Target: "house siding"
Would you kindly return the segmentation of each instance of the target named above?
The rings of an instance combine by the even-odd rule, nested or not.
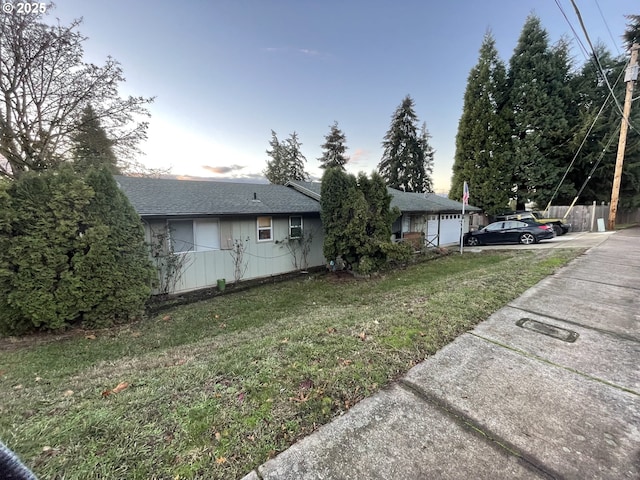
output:
[[[257,241],[257,216],[251,217],[220,218],[220,250],[199,251],[182,253],[185,257],[184,267],[174,288],[170,293],[178,293],[216,286],[219,279],[225,279],[227,283],[233,283],[235,278],[235,265],[231,254],[234,240],[246,242],[246,249],[243,256],[246,269],[240,281],[272,276],[299,270],[294,267],[293,255],[282,241],[289,235],[289,215],[260,215],[272,217],[272,241]],[[312,240],[307,267],[324,266],[325,260],[322,254],[324,235],[319,217],[303,216],[303,232],[312,232]],[[151,243],[153,232],[163,232],[166,225],[167,219],[144,221],[147,241]]]

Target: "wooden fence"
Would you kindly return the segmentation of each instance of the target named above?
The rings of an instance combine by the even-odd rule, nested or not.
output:
[[[551,206],[545,216],[549,218],[560,218],[566,223],[571,224],[571,231],[575,232],[594,231],[598,231],[598,219],[601,219],[606,229],[609,215],[609,203],[596,204],[594,203],[590,205],[576,205],[569,211],[569,206]],[[640,208],[633,209],[618,209],[616,217],[616,225],[631,224],[640,224]],[[471,230],[476,230],[487,225],[492,222],[492,217],[482,214],[473,214],[471,221]],[[568,210],[569,213],[565,219],[564,217]]]
[[[568,206],[552,206],[545,215],[550,218],[559,218],[564,219],[564,222],[571,224],[571,231],[577,232],[598,230],[598,220],[602,218],[602,222],[606,228],[609,215],[609,205],[605,203],[597,204],[595,202],[591,205],[576,205],[570,210],[568,215],[564,218],[569,208]],[[618,209],[616,216],[616,225],[636,223],[640,223],[640,207],[633,209]]]

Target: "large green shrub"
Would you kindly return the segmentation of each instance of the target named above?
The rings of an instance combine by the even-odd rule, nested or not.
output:
[[[149,294],[150,269],[141,222],[107,170],[92,170],[82,177],[68,165],[53,171],[42,173],[27,173],[11,183],[0,195],[0,231],[1,235],[0,268],[0,330],[11,333],[20,333],[33,328],[57,329],[82,321],[92,327],[139,315]]]
[[[332,260],[340,257],[346,262],[348,267],[363,274],[368,274],[383,268],[390,258],[389,252],[395,252],[391,246],[391,225],[400,212],[396,209],[390,209],[391,198],[381,176],[375,172],[369,179],[363,172],[358,177],[345,173],[340,167],[326,169],[322,179],[321,196],[321,217],[325,232],[323,251],[325,258]]]

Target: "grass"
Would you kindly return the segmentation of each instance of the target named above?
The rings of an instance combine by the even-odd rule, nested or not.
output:
[[[64,339],[6,351],[0,354],[0,438],[22,458],[41,479],[137,479],[238,478],[398,377],[579,254],[578,250],[544,249],[446,256],[367,280],[340,279],[332,275],[318,276],[257,288],[174,309],[125,327],[89,332]],[[123,381],[129,386],[118,393],[106,394]]]

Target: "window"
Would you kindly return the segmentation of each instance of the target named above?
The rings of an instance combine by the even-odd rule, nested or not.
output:
[[[220,250],[220,241],[219,222],[216,220],[211,220],[199,219],[194,221],[195,229],[195,247],[196,251]]]
[[[504,227],[504,222],[498,222],[491,224],[484,229],[487,231],[498,231],[503,229]]]
[[[258,241],[269,241],[273,239],[272,232],[272,217],[258,217],[257,220],[258,237]]]
[[[193,220],[186,220],[182,221],[169,221],[168,224],[170,241],[173,252],[177,253],[186,252],[194,250],[193,224]]]
[[[303,224],[301,216],[290,216],[289,219],[289,238],[301,238],[302,234]]]
[[[199,220],[172,220],[168,221],[169,236],[172,248],[175,253],[194,251],[199,251],[216,250],[220,249],[220,242],[219,225],[217,220],[197,219]]]

